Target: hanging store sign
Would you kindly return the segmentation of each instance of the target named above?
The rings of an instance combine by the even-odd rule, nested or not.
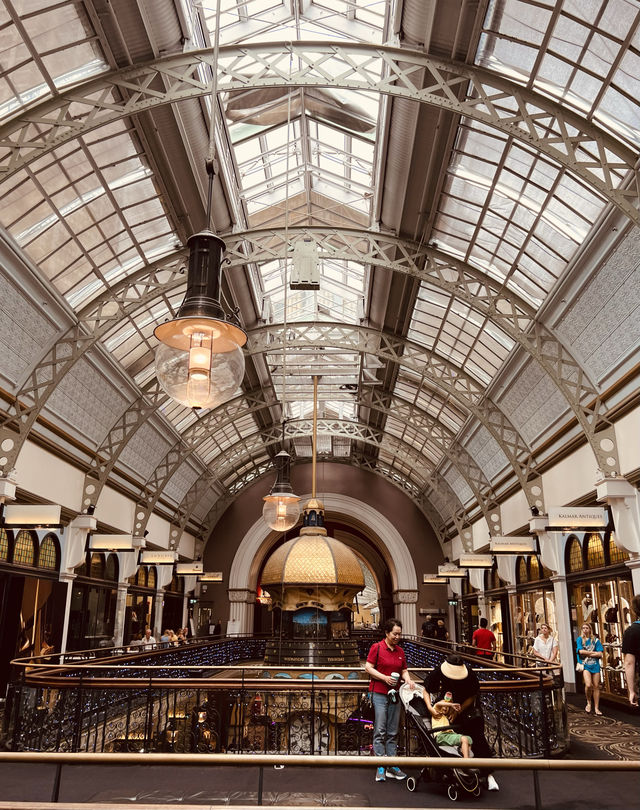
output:
[[[605,528],[608,524],[607,510],[603,507],[548,507],[548,527],[561,528]]]

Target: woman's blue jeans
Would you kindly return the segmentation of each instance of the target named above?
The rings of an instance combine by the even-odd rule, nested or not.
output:
[[[388,700],[387,695],[373,692],[372,697],[374,712],[373,751],[375,756],[396,756],[397,750],[397,740],[401,708],[399,697],[394,704]]]

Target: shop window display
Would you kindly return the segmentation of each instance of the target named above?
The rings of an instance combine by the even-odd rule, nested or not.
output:
[[[511,611],[513,623],[514,653],[530,657],[533,644],[539,632],[541,623],[548,623],[552,628],[555,635],[556,627],[556,612],[555,599],[552,586],[539,579],[542,573],[542,568],[535,557],[529,563],[526,558],[522,557],[518,560],[516,568],[518,585],[528,585],[534,576],[538,578],[538,586],[510,595]]]
[[[593,634],[599,638],[604,647],[602,682],[602,691],[612,696],[626,697],[626,689],[621,651],[621,642],[624,631],[631,621],[630,602],[633,594],[631,579],[626,577],[612,577],[594,583],[578,582],[571,585],[571,610],[574,638],[579,634],[581,623],[586,622],[591,625]]]

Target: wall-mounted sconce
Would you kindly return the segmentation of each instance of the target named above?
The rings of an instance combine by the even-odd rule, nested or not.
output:
[[[423,584],[447,584],[448,580],[444,577],[441,577],[434,573],[423,573]]]
[[[446,563],[446,564],[438,566],[438,576],[448,578],[446,579],[455,578],[464,578],[468,575],[466,569],[461,568],[451,563]]]
[[[462,568],[473,568],[492,569],[494,561],[492,554],[462,554],[459,559],[459,566]]]
[[[173,551],[169,551],[146,549],[139,552],[138,564],[169,565],[174,565],[177,559],[177,552]]]
[[[203,563],[198,561],[194,562],[184,563],[176,563],[175,570],[176,575],[184,576],[199,575],[203,573]]]
[[[133,535],[104,534],[89,534],[87,537],[86,550],[89,552],[134,552]]]
[[[223,582],[223,572],[205,572],[199,576],[199,582]]]
[[[536,537],[529,536],[511,537],[497,536],[492,539],[490,543],[490,550],[492,554],[506,554],[531,555],[537,553],[537,541]]]
[[[1,524],[4,528],[61,528],[61,506],[54,504],[32,505],[12,503],[4,505]]]

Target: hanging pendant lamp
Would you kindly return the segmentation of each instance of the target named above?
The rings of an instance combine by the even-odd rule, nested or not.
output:
[[[220,266],[225,243],[209,229],[191,236],[187,243],[190,249],[186,296],[175,318],[156,327],[153,334],[162,342],[156,351],[156,373],[161,387],[176,401],[193,408],[213,408],[236,395],[244,374],[244,355],[241,347],[246,343],[247,335],[241,328],[227,321],[220,302]]]
[[[268,495],[264,497],[263,518],[269,527],[275,531],[284,532],[292,528],[297,523],[300,513],[300,497],[294,494],[290,481],[290,456],[284,449],[284,422],[283,424],[283,448],[275,458],[277,473],[276,481]]]

